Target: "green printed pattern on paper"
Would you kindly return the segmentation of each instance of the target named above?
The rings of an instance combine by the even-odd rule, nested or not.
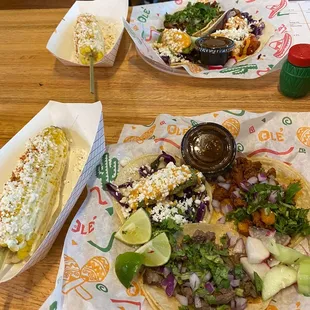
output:
[[[106,184],[111,182],[116,179],[119,167],[119,162],[117,158],[114,158],[110,159],[109,153],[105,153],[102,157],[102,162],[96,168],[96,177],[101,180],[102,189],[106,189]]]
[[[282,123],[285,125],[291,125],[292,123],[292,119],[288,117],[284,117],[282,120]]]
[[[224,112],[237,116],[243,116],[245,114],[245,110],[241,110],[241,111],[236,113],[236,112],[231,111],[227,110],[224,110]]]
[[[98,245],[92,241],[87,241],[90,245],[105,253],[110,251],[112,247],[114,240],[116,232],[115,232],[111,235],[108,245],[106,247],[102,247]]]
[[[197,121],[193,120],[191,120],[191,123],[193,127],[198,125],[199,123]]]
[[[50,305],[49,310],[57,310],[57,301],[55,301]]]
[[[245,74],[250,70],[254,70],[258,69],[258,66],[255,64],[247,64],[245,65],[241,65],[230,68],[227,68],[220,71],[220,73],[232,73],[232,75],[238,75]]]

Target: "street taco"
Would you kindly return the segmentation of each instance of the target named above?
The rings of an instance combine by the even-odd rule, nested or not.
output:
[[[241,12],[235,8],[225,13],[216,26],[208,31],[212,30],[211,37],[225,37],[235,41],[235,46],[230,57],[234,57],[237,62],[244,60],[253,55],[259,53],[267,43],[274,33],[274,27],[269,23],[253,16],[246,12]]]
[[[203,35],[209,28],[213,26],[216,22],[224,13],[219,5],[216,1],[203,3],[203,1],[199,1],[195,3],[189,2],[185,8],[172,14],[165,14],[164,27],[167,29],[177,29],[185,32],[189,35],[194,37],[198,37]]]
[[[174,220],[180,225],[187,223],[204,221],[209,222],[212,215],[212,210],[211,197],[212,199],[211,187],[205,179],[202,173],[186,165],[181,165],[181,160],[164,152],[160,155],[145,155],[129,162],[119,173],[113,184],[111,183],[107,184],[107,188],[110,194],[115,198],[114,207],[122,223],[139,208],[144,208],[150,215],[152,223],[158,223],[166,219],[170,218]]]
[[[310,234],[310,227],[309,222],[310,216],[309,212],[310,204],[310,187],[308,182],[300,173],[290,166],[277,160],[265,157],[256,157],[249,159],[244,157],[240,157],[235,160],[231,170],[224,175],[218,177],[213,184],[213,199],[212,204],[215,211],[212,218],[211,223],[221,223],[234,222],[238,231],[243,235],[255,237],[274,236],[280,244],[294,246],[306,236]]]
[[[227,241],[227,234],[232,239],[239,240],[244,242],[236,232],[232,233],[225,226],[199,223],[201,224],[189,224],[184,226],[183,231],[183,236],[174,244],[172,244],[172,254],[168,263],[162,267],[152,268],[145,268],[141,279],[141,283],[144,293],[154,310],[201,309],[250,309],[265,310],[269,303],[269,300],[265,301],[261,300],[261,294],[251,279],[244,270],[240,261],[242,255],[245,256],[245,253],[235,253],[229,247]]]

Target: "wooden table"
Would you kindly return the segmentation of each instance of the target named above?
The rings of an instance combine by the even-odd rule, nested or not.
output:
[[[98,97],[103,103],[104,118],[107,143],[116,143],[124,123],[148,124],[160,113],[169,113],[175,115],[195,115],[223,109],[245,109],[253,111],[279,110],[286,111],[310,111],[309,96],[299,100],[293,100],[283,97],[277,90],[279,73],[275,72],[257,80],[204,80],[170,76],[149,67],[137,54],[129,36],[125,33],[114,67],[96,70]],[[47,41],[58,23],[66,12],[66,8],[65,9],[35,10],[0,11],[0,38],[1,46],[0,79],[0,148],[52,99],[63,102],[93,102],[94,98],[89,92],[88,68],[64,67],[45,48]],[[64,240],[68,227],[79,205],[78,203],[47,257],[27,272],[6,283],[0,284],[0,309],[34,309],[39,308],[53,290]]]

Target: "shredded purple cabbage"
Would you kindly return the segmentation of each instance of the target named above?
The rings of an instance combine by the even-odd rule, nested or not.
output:
[[[154,173],[153,169],[145,165],[141,166],[139,169],[139,173],[141,177],[146,177]]]
[[[171,273],[167,276],[168,277],[164,279],[161,284],[166,287],[165,290],[167,296],[172,297],[174,292],[175,286],[175,278],[173,274]]]
[[[172,163],[176,164],[176,161],[173,156],[166,153],[167,152],[162,151],[162,154],[158,156],[156,160],[150,164],[152,170],[157,171],[160,163],[160,159],[163,158],[165,163],[167,164],[171,162],[174,162]]]
[[[247,12],[242,12],[241,15],[248,20],[248,22],[251,28],[251,32],[257,37],[261,36],[263,32],[264,27],[265,29],[265,24],[263,23],[261,19],[257,21],[258,20],[253,19],[252,15],[251,15]]]
[[[133,182],[134,181],[129,181],[131,182],[127,182],[122,184],[117,187],[119,188],[126,188],[132,186]]]
[[[197,222],[197,223],[203,220],[204,216],[206,211],[207,205],[208,202],[203,202],[203,200],[200,204],[196,214],[195,222]]]
[[[111,183],[107,183],[106,186],[106,188],[110,195],[114,197],[119,203],[122,206],[127,208],[128,206],[129,208],[128,204],[120,202],[122,201],[123,196],[119,191],[117,186]]]

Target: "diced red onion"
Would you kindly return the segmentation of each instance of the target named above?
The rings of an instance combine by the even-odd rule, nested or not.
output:
[[[267,177],[265,173],[259,173],[258,176],[258,181],[260,182],[267,181]]]
[[[272,191],[268,199],[270,201],[268,202],[275,203],[276,203],[277,197],[277,192],[276,191]]]
[[[254,238],[256,238],[262,240],[266,238],[266,237],[271,238],[275,236],[276,231],[274,230],[270,230],[262,228],[258,228],[254,226],[253,226],[249,228],[249,235]]]
[[[235,299],[232,299],[230,304],[231,308],[231,309],[235,309],[236,305]]]
[[[182,266],[181,273],[185,273],[187,269],[185,266],[183,268]]]
[[[217,223],[221,224],[225,224],[226,220],[226,218],[227,217],[223,216],[217,220]]]
[[[228,278],[229,281],[233,281],[234,280],[234,276],[232,274],[228,274],[227,278]]]
[[[234,288],[240,286],[240,280],[239,279],[235,279],[231,281],[230,280],[230,285]]]
[[[246,182],[242,182],[241,181],[240,186],[243,190],[247,192],[248,190],[249,192],[249,184]]]
[[[247,305],[247,300],[244,298],[240,297],[236,297],[235,300],[236,303],[235,310],[242,310],[246,309]]]
[[[244,242],[242,238],[239,238],[236,243],[235,248],[234,246],[233,252],[237,254],[241,254],[245,253],[245,246]]]
[[[207,282],[205,285],[206,290],[211,294],[213,293],[215,289],[212,283],[211,282]]]
[[[257,183],[258,182],[258,178],[254,176],[255,177],[252,177],[248,179],[248,183],[252,184],[252,185]]]
[[[221,212],[225,215],[230,212],[233,211],[233,207],[232,206],[227,204],[227,205],[221,207]]]
[[[285,246],[289,244],[291,240],[291,237],[287,235],[283,235],[279,233],[276,233],[274,230],[274,235],[276,243],[278,243]]]
[[[175,279],[173,274],[171,273],[162,281],[162,285],[165,286],[166,286],[165,291],[167,295],[167,296],[171,297],[173,295],[176,284],[177,283]]]
[[[232,193],[236,198],[240,198],[241,197],[240,193],[240,189],[239,191],[237,190],[233,191]]]
[[[222,176],[218,176],[217,179],[218,182],[226,182],[224,177]]]
[[[270,178],[268,182],[270,185],[276,185],[276,182],[274,181],[275,180]]]
[[[220,202],[219,201],[214,199],[213,201],[212,199],[212,205],[216,212],[220,212]]]
[[[229,247],[234,247],[236,243],[239,238],[239,237],[235,235],[230,232],[227,232],[227,234],[229,241]]]
[[[185,296],[178,294],[175,295],[175,296],[178,301],[179,301],[181,305],[186,306],[188,306],[188,298]]]
[[[275,179],[274,174],[273,176],[272,174],[268,176],[270,180],[271,179],[274,180]]]
[[[229,190],[231,185],[228,183],[218,183],[219,186],[227,190],[228,191]]]
[[[199,288],[200,284],[200,280],[196,273],[192,273],[190,276],[189,280],[190,282],[191,289],[194,291]]]
[[[170,274],[171,270],[169,268],[165,267],[164,266],[163,273],[163,274],[165,278]]]
[[[202,306],[201,301],[199,296],[195,296],[194,300],[195,306],[195,308],[201,308]]]
[[[207,282],[212,278],[212,274],[209,272],[205,275],[204,280],[206,282]]]
[[[261,182],[259,183],[261,184],[268,184],[268,181],[266,180]]]

